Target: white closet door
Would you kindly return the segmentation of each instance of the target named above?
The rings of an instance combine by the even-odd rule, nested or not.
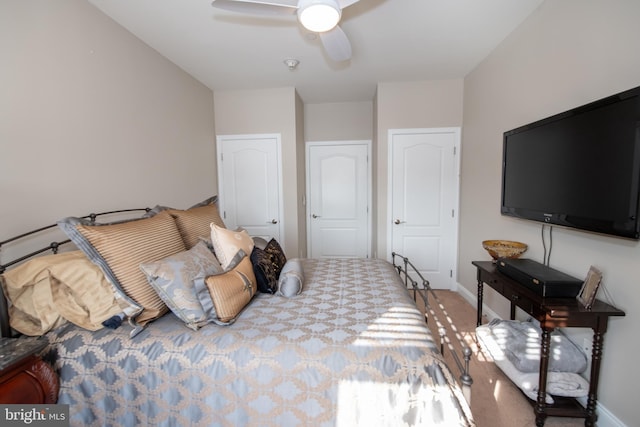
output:
[[[282,213],[281,198],[282,190],[281,175],[280,135],[226,135],[217,137],[218,149],[219,194],[221,214],[227,228],[233,229],[241,227],[247,230],[252,237],[274,238],[283,246],[281,211]]]
[[[369,257],[370,239],[370,223],[369,206],[370,192],[369,141],[347,141],[330,143],[316,142],[307,142],[307,152],[308,248],[308,256],[312,258],[343,257]]]
[[[409,258],[435,289],[452,289],[455,283],[454,273],[456,269],[457,234],[458,172],[457,164],[460,135],[459,129],[455,128],[436,129],[392,130],[389,133],[390,200],[389,219],[391,250]]]

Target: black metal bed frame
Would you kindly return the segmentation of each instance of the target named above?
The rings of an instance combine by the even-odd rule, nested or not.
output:
[[[420,295],[423,301],[425,308],[425,320],[428,324],[430,316],[434,321],[437,328],[440,341],[440,351],[444,356],[445,345],[449,349],[460,372],[459,378],[465,398],[470,403],[472,379],[469,367],[472,354],[472,350],[464,341],[457,331],[456,326],[452,323],[448,314],[444,306],[440,301],[437,295],[431,287],[429,281],[425,279],[422,275],[409,259],[395,252],[392,252],[392,263],[401,277],[408,290],[413,292],[414,301],[417,301],[417,296]],[[436,302],[438,308],[446,320],[446,322],[455,333],[460,349],[456,348],[447,334],[447,326],[441,322],[435,309],[429,300],[429,293]],[[415,274],[421,281],[421,283],[411,277],[409,269],[411,269],[411,274]],[[403,263],[397,263],[398,257]],[[463,355],[457,354],[459,349]]]
[[[72,242],[68,239],[65,240],[54,241],[44,247],[38,249],[5,263],[0,264],[0,274],[4,273],[6,269],[40,254],[50,251],[54,254],[58,253],[59,248]],[[12,333],[9,321],[8,304],[4,292],[0,291],[0,336],[5,337],[11,337]],[[3,246],[38,234],[57,227],[57,224],[52,224],[10,238],[0,242],[0,255]],[[89,220],[92,224],[96,224],[96,219],[101,216],[143,211],[150,212],[151,208],[136,208],[132,209],[127,209],[110,211],[98,213],[93,213],[80,217]]]

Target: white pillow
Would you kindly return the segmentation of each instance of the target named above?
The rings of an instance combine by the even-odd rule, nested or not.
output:
[[[223,269],[227,269],[236,254],[239,250],[243,250],[245,254],[251,254],[254,247],[254,241],[246,230],[240,229],[234,231],[217,225],[211,222],[211,238],[215,254]]]

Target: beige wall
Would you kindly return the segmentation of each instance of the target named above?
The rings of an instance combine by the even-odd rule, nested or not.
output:
[[[638,53],[640,2],[634,0],[600,1],[565,0],[546,2],[465,79],[462,155],[460,251],[458,281],[475,295],[475,271],[470,263],[474,259],[490,259],[480,246],[483,239],[511,239],[526,242],[530,247],[525,256],[541,261],[543,252],[539,224],[500,216],[499,210],[502,145],[502,133],[507,130],[627,89],[640,85],[640,57]],[[637,425],[637,394],[635,389],[640,378],[635,367],[640,345],[635,337],[640,326],[640,289],[637,282],[640,275],[640,246],[638,242],[580,232],[556,227],[553,233],[553,248],[550,266],[583,278],[591,264],[599,267],[605,273],[603,282],[617,305],[627,313],[626,317],[613,319],[606,334],[599,397],[604,406],[627,425]],[[490,292],[486,302],[503,317],[509,316],[505,301]]]
[[[450,127],[461,127],[463,118],[463,79],[449,80],[394,83],[380,83],[377,88],[376,101],[376,140],[374,144],[374,214],[374,257],[386,259],[390,257],[390,249],[387,243],[387,227],[390,220],[387,220],[388,133],[390,129]]]
[[[3,89],[0,98],[0,221],[3,225],[0,239],[68,216],[115,209],[151,206],[158,204],[187,207],[215,193],[217,188],[214,159],[213,93],[208,89],[83,0],[0,1],[0,79]]]
[[[305,228],[301,228],[299,215],[304,217],[304,210],[300,211],[302,197],[305,190],[300,184],[299,166],[301,149],[304,157],[304,142],[298,141],[304,131],[300,129],[302,104],[293,86],[262,90],[248,90],[216,91],[214,98],[216,130],[217,135],[262,134],[281,134],[281,139],[283,174],[284,237],[281,242],[288,257],[304,256],[306,252]]]
[[[373,132],[373,102],[353,102],[345,103],[305,104],[305,141],[328,141],[351,140],[371,140]]]

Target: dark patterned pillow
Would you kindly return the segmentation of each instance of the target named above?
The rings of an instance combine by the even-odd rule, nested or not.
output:
[[[277,286],[277,278],[276,271],[272,262],[272,256],[263,250],[255,246],[250,256],[251,263],[252,263],[258,291],[262,293],[275,293]]]
[[[273,294],[277,291],[279,275],[286,261],[286,257],[283,252],[280,246],[275,239],[271,239],[267,244],[263,250],[255,245],[250,257],[253,267],[258,289],[261,293],[269,293]]]
[[[268,253],[273,256],[273,261],[277,270],[277,274],[279,277],[280,272],[286,263],[287,259],[281,247],[277,241],[272,238],[267,244],[264,250]]]

